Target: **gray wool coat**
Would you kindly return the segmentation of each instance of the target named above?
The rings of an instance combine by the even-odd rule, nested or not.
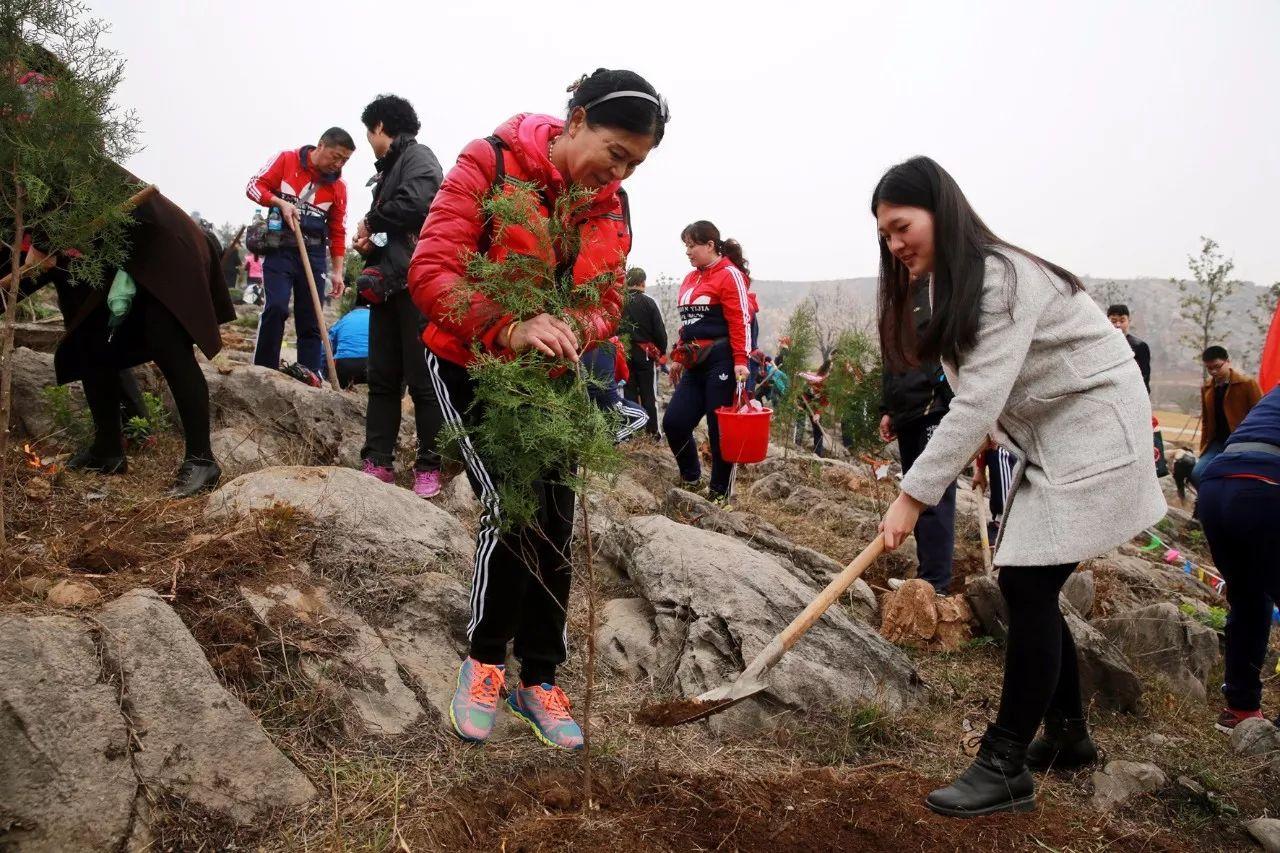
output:
[[[999,258],[987,258],[977,343],[959,365],[942,364],[956,396],[948,411],[900,487],[927,506],[938,503],[989,432],[1018,458],[995,559],[997,565],[1035,566],[1073,563],[1097,556],[1133,538],[1166,515],[1167,506],[1155,474],[1150,402],[1130,346],[1086,293],[1071,294],[1069,285],[1024,255],[1009,250],[1001,253],[1013,263],[1016,284]]]

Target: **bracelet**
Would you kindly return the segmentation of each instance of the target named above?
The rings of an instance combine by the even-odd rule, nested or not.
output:
[[[523,322],[519,320],[514,320],[506,329],[506,343],[502,345],[509,350],[511,349],[511,342],[516,328]]]

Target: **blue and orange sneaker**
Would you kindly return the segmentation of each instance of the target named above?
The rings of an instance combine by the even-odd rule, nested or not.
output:
[[[571,716],[568,698],[559,686],[544,683],[530,687],[521,686],[508,697],[507,704],[516,715],[528,722],[538,739],[546,745],[565,749],[576,750],[583,748],[584,741],[581,729]]]
[[[454,730],[461,739],[476,742],[484,742],[490,735],[494,726],[499,692],[505,680],[505,667],[501,665],[488,665],[469,657],[462,662],[459,671],[456,690],[449,708],[449,716]]]

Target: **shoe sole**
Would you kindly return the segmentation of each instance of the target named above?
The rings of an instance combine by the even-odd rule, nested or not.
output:
[[[954,809],[935,805],[926,799],[925,804],[932,811],[943,816],[965,818],[982,816],[1007,811],[1017,812],[1021,813],[1035,811],[1035,796],[1031,796],[976,810]]]
[[[1229,727],[1215,722],[1214,727],[1217,731],[1227,735],[1231,735],[1233,733],[1234,727]]]
[[[507,706],[518,718],[526,722],[540,742],[547,746],[557,749],[569,751],[578,751],[582,749],[582,746],[574,747],[568,747],[557,744],[546,737],[534,719],[509,701],[508,700]]]

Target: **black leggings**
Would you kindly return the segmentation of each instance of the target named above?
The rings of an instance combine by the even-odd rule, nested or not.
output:
[[[121,335],[141,335],[145,352],[161,371],[171,391],[182,425],[186,446],[186,460],[213,461],[210,439],[208,385],[194,355],[192,339],[171,311],[144,291],[139,290]],[[99,351],[85,359],[87,366],[82,377],[86,398],[96,428],[92,451],[99,456],[114,456],[123,453],[121,410],[122,391],[119,370],[110,356],[110,345],[104,342]],[[100,318],[89,318],[87,324]]]
[[[1000,706],[995,725],[1007,736],[1024,745],[1030,743],[1047,711],[1071,720],[1083,717],[1079,672],[1075,644],[1058,604],[1060,590],[1076,567],[1075,563],[1055,566],[1004,567],[999,570],[999,585],[1007,606],[1009,623],[1006,651],[1004,681]]]

